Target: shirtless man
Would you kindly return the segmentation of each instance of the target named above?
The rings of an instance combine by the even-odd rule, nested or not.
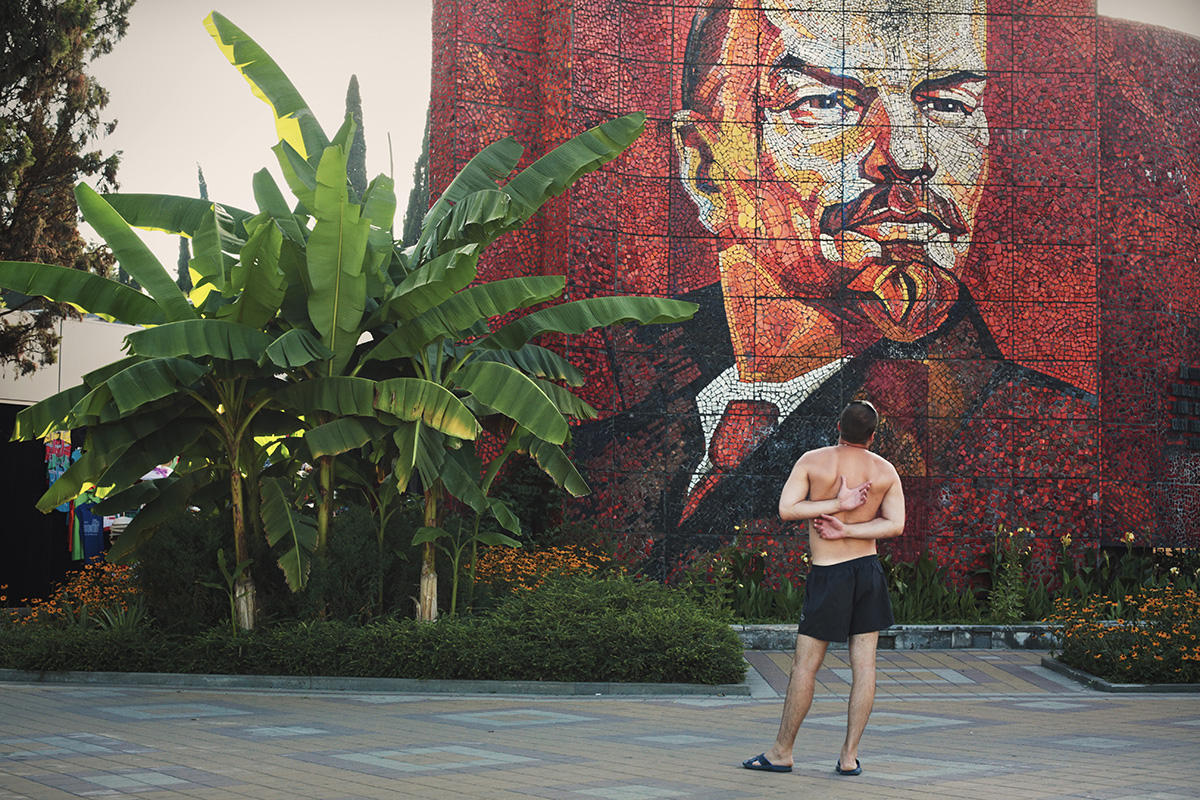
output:
[[[905,518],[905,506],[901,481],[892,463],[869,451],[879,416],[870,402],[854,401],[845,408],[839,422],[839,444],[807,452],[795,464],[781,494],[779,512],[783,520],[807,520],[813,567],[806,583],[805,597],[780,727],[775,744],[761,755],[743,762],[745,768],[777,772],[792,772],[794,741],[812,702],[816,677],[830,641],[849,642],[852,679],[846,736],[835,771],[840,775],[862,774],[856,752],[872,708],[875,694],[875,662],[878,632],[894,623],[882,567],[878,561],[876,541],[902,534]]]

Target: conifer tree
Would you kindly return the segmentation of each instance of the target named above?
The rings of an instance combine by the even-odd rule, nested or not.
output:
[[[402,242],[404,246],[415,244],[419,238],[422,223],[429,208],[430,189],[429,178],[430,114],[427,108],[426,122],[421,152],[414,165],[413,180],[403,221]]]
[[[80,179],[97,178],[101,188],[115,188],[119,158],[94,149],[95,140],[115,127],[116,122],[102,122],[101,114],[108,102],[108,93],[86,72],[90,62],[107,53],[126,32],[128,13],[135,0],[25,0],[0,3],[0,160],[0,261],[30,261],[61,265],[107,275],[113,260],[106,248],[89,248],[77,230],[77,209],[72,189]],[[66,305],[6,292],[0,299],[0,363],[11,364],[18,374],[27,374],[56,361],[59,320],[77,314]]]
[[[347,168],[349,182],[357,196],[361,198],[367,189],[366,149],[363,125],[362,105],[358,79],[356,75],[352,75],[349,82],[345,101],[346,113],[352,116],[355,124],[355,135],[348,155]]]

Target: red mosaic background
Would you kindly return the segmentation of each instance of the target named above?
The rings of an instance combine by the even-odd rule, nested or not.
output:
[[[905,559],[928,549],[960,576],[977,564],[999,524],[1028,527],[1041,563],[1051,561],[1063,534],[1087,547],[1114,544],[1129,530],[1141,545],[1196,546],[1200,501],[1200,369],[1200,282],[1197,275],[1196,181],[1200,179],[1200,40],[1175,32],[1096,16],[1090,0],[991,0],[987,5],[987,170],[968,259],[957,274],[973,305],[956,329],[916,347],[876,345],[828,381],[790,417],[760,430],[753,404],[724,424],[756,445],[746,462],[694,478],[706,448],[697,393],[733,359],[720,291],[717,238],[698,222],[696,205],[683,189],[671,120],[680,108],[685,56],[696,3],[665,0],[436,0],[430,164],[435,197],[467,159],[495,139],[511,134],[528,147],[522,167],[571,135],[631,110],[647,112],[646,131],[626,154],[583,181],[489,251],[485,275],[565,274],[570,298],[635,292],[699,300],[703,308],[691,325],[615,330],[558,343],[590,375],[584,394],[602,417],[577,429],[575,456],[595,492],[574,507],[660,560],[666,572],[690,551],[709,549],[737,534],[775,542],[782,559],[793,559],[803,543],[772,512],[791,463],[806,448],[834,442],[836,414],[848,399],[867,396],[883,414],[877,449],[899,465],[908,503],[906,535],[884,546]],[[927,0],[933,30],[942,0]],[[746,297],[768,312],[771,297]]]

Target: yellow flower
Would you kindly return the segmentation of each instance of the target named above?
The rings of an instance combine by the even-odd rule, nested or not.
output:
[[[1131,531],[1127,531],[1122,537],[1122,539],[1125,543],[1130,544],[1134,541],[1135,537]]]

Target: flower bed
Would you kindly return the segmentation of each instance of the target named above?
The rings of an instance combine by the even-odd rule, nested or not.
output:
[[[1076,601],[1058,600],[1050,620],[1063,624],[1061,641],[1053,653],[1064,663],[1114,683],[1200,683],[1200,595],[1195,590],[1167,587],[1142,590],[1118,600],[1095,596]]]

